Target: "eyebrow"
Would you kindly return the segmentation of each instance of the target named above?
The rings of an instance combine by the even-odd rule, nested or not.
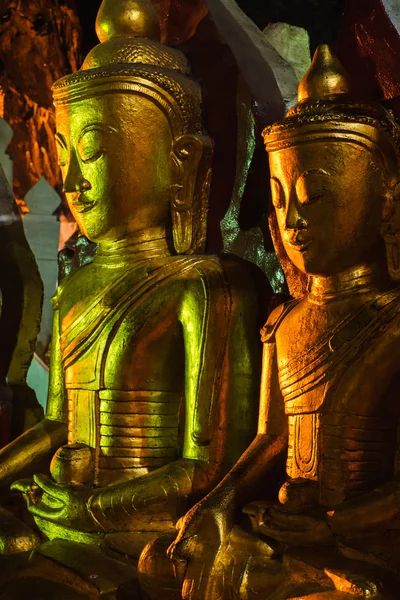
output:
[[[55,138],[66,150],[67,148],[67,143],[65,138],[58,132],[56,132],[55,134]]]
[[[303,172],[299,177],[304,177],[310,174],[317,173],[317,174],[321,174],[329,176],[331,176],[331,173],[323,169],[318,169],[310,169]]]
[[[90,131],[94,130],[98,130],[103,131],[107,133],[117,133],[117,129],[107,124],[106,124],[99,122],[93,122],[95,123],[86,124],[88,125],[84,126],[79,135],[78,139],[78,143],[79,143],[85,134]]]

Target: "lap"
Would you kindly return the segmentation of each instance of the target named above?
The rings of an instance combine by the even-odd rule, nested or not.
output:
[[[212,542],[204,543],[197,539],[190,543],[190,554],[186,556],[187,562],[176,569],[165,553],[174,539],[175,534],[159,537],[145,548],[139,562],[140,582],[149,597],[155,600],[161,597],[166,600],[228,600],[255,600],[272,598],[282,600],[303,598],[309,600],[348,600],[377,593],[377,597],[387,600],[398,598],[390,592],[397,589],[396,580],[391,574],[373,566],[341,556],[333,546],[318,549],[300,548],[290,553],[275,551],[265,539],[235,527],[232,531],[228,541],[222,547],[212,546]]]
[[[141,600],[137,578],[137,570],[136,565],[125,564],[105,554],[100,548],[79,543],[62,540],[53,540],[40,545],[34,551],[0,557],[0,600],[26,597],[23,591],[32,589],[36,590],[37,594],[29,593],[27,597],[56,600],[79,600],[83,598],[97,600],[104,596],[111,599],[118,596],[122,600]]]

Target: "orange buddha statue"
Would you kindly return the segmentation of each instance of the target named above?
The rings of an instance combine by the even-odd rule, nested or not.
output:
[[[275,308],[262,332],[264,348],[258,435],[227,476],[179,522],[179,535],[167,551],[175,567],[175,583],[163,554],[172,537],[160,538],[145,549],[140,560],[141,584],[150,598],[183,598],[189,600],[342,600],[354,598],[398,599],[400,555],[399,549],[400,499],[399,466],[400,304],[399,151],[400,130],[390,114],[380,106],[353,100],[348,78],[328,46],[320,46],[299,88],[298,101],[283,120],[264,130],[264,138],[269,157],[272,197],[283,245],[293,264],[310,278],[306,296]],[[238,518],[238,508],[251,518]]]
[[[135,560],[147,541],[164,530],[173,530],[176,520],[220,481],[251,440],[256,430],[258,371],[261,367],[261,350],[257,330],[261,312],[257,269],[237,258],[204,255],[212,141],[202,133],[201,94],[183,54],[160,43],[158,21],[150,0],[104,0],[98,15],[97,32],[101,43],[90,52],[80,71],[54,84],[60,162],[67,201],[83,235],[99,245],[94,259],[64,278],[55,296],[49,396],[46,419],[0,452],[0,481],[3,486],[13,481],[13,490],[22,492],[29,510],[31,531],[8,516],[8,525],[3,527],[0,514],[0,535],[4,548],[18,557],[0,578],[0,584],[12,598],[15,581],[40,576],[40,598],[49,597],[68,583],[77,593],[113,594],[136,574]],[[33,559],[23,567],[17,551],[36,548]],[[268,292],[264,278],[260,289]]]

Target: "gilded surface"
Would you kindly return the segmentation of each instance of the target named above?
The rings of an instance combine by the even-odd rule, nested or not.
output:
[[[12,490],[21,492],[37,528],[29,536],[21,525],[23,540],[18,547],[18,530],[9,544],[10,528],[0,526],[0,535],[8,559],[3,558],[2,582],[13,598],[13,578],[20,576],[16,591],[33,577],[42,581],[40,597],[50,597],[64,587],[89,597],[115,593],[119,586],[135,579],[135,564],[115,566],[116,558],[130,556],[134,562],[146,542],[158,533],[172,530],[178,518],[223,477],[251,440],[255,432],[261,348],[258,341],[258,299],[252,271],[242,260],[203,255],[212,142],[201,133],[201,96],[197,84],[187,77],[188,64],[180,53],[157,42],[158,25],[151,2],[103,2],[97,26],[102,43],[94,49],[81,71],[56,83],[54,90],[57,119],[57,142],[66,198],[83,235],[99,245],[95,259],[66,276],[53,299],[54,315],[50,389],[46,419],[1,452],[0,481],[5,485],[13,481]],[[17,551],[37,548],[32,559],[25,563]],[[43,545],[38,530],[50,540]],[[59,566],[53,569],[44,568],[52,561]],[[142,38],[146,29],[152,40]]]
[[[400,312],[397,211],[399,170],[398,129],[393,120],[381,107],[351,100],[347,76],[327,46],[320,47],[299,89],[299,101],[284,120],[263,132],[270,163],[273,202],[284,247],[293,264],[310,278],[306,297],[286,303],[271,314],[262,333],[264,352],[258,435],[224,480],[180,521],[179,537],[166,536],[148,545],[140,558],[141,584],[151,598],[184,598],[192,600],[253,599],[287,600],[292,599],[397,598],[399,565],[398,536],[399,510],[398,460]],[[164,554],[169,544],[168,554],[175,569],[175,581]],[[238,527],[237,508],[251,519],[242,518],[243,528]]]

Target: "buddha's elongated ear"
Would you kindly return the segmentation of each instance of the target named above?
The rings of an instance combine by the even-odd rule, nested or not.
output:
[[[388,269],[391,279],[395,281],[400,281],[400,181],[398,181],[388,192],[384,208],[381,232],[386,246],[386,252]]]
[[[208,200],[211,175],[211,167],[212,143],[208,137],[199,135],[186,135],[175,140],[171,154],[171,171],[172,175],[171,196],[171,209],[174,246],[177,254],[191,254],[203,251],[206,237]]]

